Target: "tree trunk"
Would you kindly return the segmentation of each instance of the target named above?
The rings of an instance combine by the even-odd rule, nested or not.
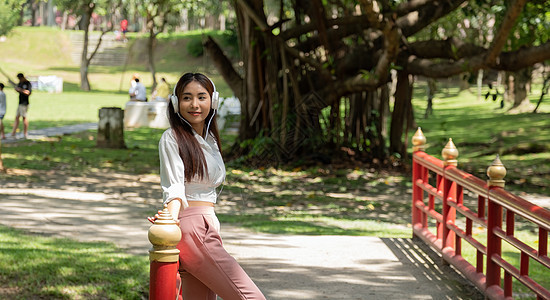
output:
[[[244,97],[241,101],[241,116],[239,134],[239,140],[242,141],[255,138],[260,131],[259,121],[258,116],[261,109],[260,100],[259,76],[258,72],[264,69],[263,66],[256,65],[262,61],[257,55],[264,50],[257,48],[263,46],[261,34],[257,31],[256,26],[249,16],[241,10],[237,10],[237,16],[239,25],[241,57],[243,57],[244,68],[245,72],[243,85],[244,87],[243,91]],[[261,12],[263,8],[263,3],[259,0],[247,0],[248,5],[254,8],[256,12]]]
[[[393,108],[390,132],[390,154],[397,153],[404,157],[406,150],[402,139],[404,128],[408,119],[408,107],[410,104],[410,90],[409,75],[402,71],[398,72],[397,84],[396,88],[394,110]]]
[[[65,11],[64,10],[61,24],[61,30],[63,30],[63,32],[66,28],[68,20],[68,13],[69,12]]]
[[[389,106],[389,101],[390,97],[389,93],[390,89],[388,84],[384,84],[380,89],[379,98],[380,99],[378,109],[379,113],[379,117],[375,120],[375,124],[378,131],[378,142],[380,146],[380,152],[377,157],[381,159],[385,158],[386,143],[387,131],[387,120],[390,111]]]
[[[37,4],[34,0],[30,6],[31,14],[31,24],[32,26],[36,26],[37,25],[36,22],[37,6],[36,8]]]
[[[543,85],[541,89],[541,94],[534,110],[533,109],[533,113],[537,113],[537,111],[545,96],[548,92],[550,85],[550,76],[546,76],[546,77],[544,80]]]
[[[54,26],[56,25],[55,20],[54,9],[54,5],[53,0],[48,0],[47,7],[47,20],[46,25],[49,26]]]
[[[104,148],[126,148],[124,141],[124,130],[123,126],[124,122],[124,112],[121,108],[115,107],[104,107],[99,110],[99,117],[97,139],[97,147]]]
[[[148,56],[148,66],[149,70],[151,73],[153,82],[152,89],[153,90],[154,90],[157,84],[156,77],[156,69],[154,61],[154,50],[156,39],[156,35],[153,28],[149,28],[149,36],[147,44]]]
[[[84,33],[83,50],[82,50],[80,70],[81,80],[81,84],[80,88],[84,91],[90,91],[90,84],[88,78],[88,70],[90,62],[88,58],[89,31],[89,26],[93,10],[88,10],[86,14],[83,14],[81,23],[83,27]]]
[[[436,80],[432,78],[428,78],[427,81],[427,106],[424,114],[424,118],[427,119],[429,115],[433,114],[433,99],[437,88],[436,84]]]
[[[531,75],[531,68],[526,68],[520,71],[519,71],[514,74],[514,85],[513,104],[508,113],[517,113],[530,112],[534,110],[534,105],[531,104],[528,96],[530,87]]]
[[[478,72],[476,84],[477,86],[477,100],[480,101],[482,100],[482,94],[483,78],[484,74],[483,69],[479,69]]]

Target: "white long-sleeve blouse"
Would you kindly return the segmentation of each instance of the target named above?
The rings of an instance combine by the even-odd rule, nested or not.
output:
[[[206,140],[194,131],[194,135],[203,151],[207,165],[207,175],[201,180],[195,178],[189,182],[185,181],[184,170],[185,167],[183,161],[179,155],[178,146],[174,135],[170,127],[163,134],[159,142],[160,172],[161,185],[163,193],[164,205],[177,198],[181,199],[184,208],[189,206],[187,201],[200,201],[216,203],[217,197],[216,188],[224,182],[226,172],[222,157],[214,137],[209,134]]]

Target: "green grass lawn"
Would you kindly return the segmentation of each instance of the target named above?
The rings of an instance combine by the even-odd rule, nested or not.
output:
[[[441,151],[451,137],[459,152],[458,161],[458,167],[482,179],[488,179],[485,172],[498,153],[507,170],[506,181],[507,189],[525,192],[532,192],[546,195],[550,195],[550,99],[546,99],[539,109],[540,113],[507,114],[506,109],[500,109],[500,105],[496,102],[483,100],[479,101],[475,95],[466,90],[460,91],[456,88],[449,88],[448,92],[442,91],[436,94],[434,101],[434,113],[427,119],[423,119],[426,103],[421,84],[413,102],[415,109],[417,123],[422,129],[427,139],[427,153],[441,159]],[[540,96],[540,91],[533,87],[534,93],[529,97],[534,105]],[[409,134],[411,138],[416,129]]]
[[[21,231],[0,225],[0,295],[4,295],[8,299],[142,299],[148,296],[149,265],[148,256],[135,256],[126,254],[111,244],[99,242],[77,242],[73,240],[28,235]]]

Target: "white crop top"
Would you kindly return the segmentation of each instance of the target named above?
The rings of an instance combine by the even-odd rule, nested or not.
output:
[[[168,203],[174,199],[179,198],[182,200],[183,208],[188,206],[188,201],[200,201],[216,203],[217,197],[216,188],[224,182],[226,172],[222,157],[214,137],[209,134],[205,140],[193,130],[194,135],[203,151],[207,165],[207,171],[208,175],[201,180],[195,178],[189,182],[185,181],[184,165],[179,153],[178,146],[174,135],[170,127],[163,134],[159,142],[160,175],[164,204]]]

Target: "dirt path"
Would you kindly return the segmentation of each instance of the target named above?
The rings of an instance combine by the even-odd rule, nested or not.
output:
[[[226,248],[242,265],[266,295],[268,299],[479,299],[483,298],[472,285],[466,282],[449,267],[440,264],[440,259],[436,257],[421,244],[409,239],[382,239],[374,237],[281,235],[258,233],[232,226],[222,225],[222,234]],[[150,245],[147,239],[147,231],[150,225],[145,218],[158,208],[160,191],[157,176],[134,176],[123,174],[99,172],[82,176],[71,176],[48,172],[12,170],[10,175],[19,175],[26,180],[3,181],[0,189],[2,224],[45,235],[62,236],[84,241],[101,240],[115,243],[124,251],[137,255],[146,255]],[[231,206],[221,204],[219,210],[231,210]]]

